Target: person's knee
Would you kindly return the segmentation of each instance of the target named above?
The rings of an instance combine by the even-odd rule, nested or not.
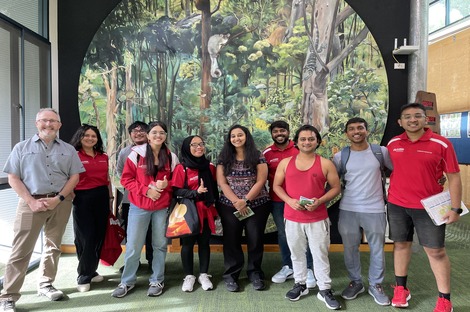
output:
[[[428,248],[426,247],[424,248],[428,256],[429,257],[435,260],[439,261],[447,258],[446,248]]]
[[[411,249],[411,242],[394,242],[394,251],[397,252],[407,251]]]

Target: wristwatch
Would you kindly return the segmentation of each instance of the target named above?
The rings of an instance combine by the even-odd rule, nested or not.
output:
[[[58,195],[61,202],[65,200],[65,197],[61,194],[59,193]]]
[[[461,208],[451,208],[451,210],[460,215],[463,211],[463,209]]]
[[[244,202],[245,201],[247,206],[251,206],[251,201],[246,198],[244,198]]]

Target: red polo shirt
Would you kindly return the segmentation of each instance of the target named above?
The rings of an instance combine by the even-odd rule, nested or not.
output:
[[[273,192],[273,182],[276,170],[278,166],[280,161],[285,158],[297,155],[299,152],[297,148],[295,148],[293,141],[289,140],[289,143],[285,149],[281,150],[274,144],[270,146],[263,151],[263,154],[266,159],[268,166],[268,172],[269,194],[272,201],[281,202],[283,201]]]
[[[93,157],[87,154],[82,150],[78,151],[78,155],[86,171],[80,174],[79,182],[75,188],[77,190],[83,190],[92,189],[97,187],[109,185],[108,172],[108,156],[105,154],[100,154],[98,153]]]
[[[437,181],[442,177],[443,173],[456,173],[460,171],[454,149],[450,141],[426,128],[425,134],[415,142],[410,141],[406,132],[391,139],[387,146],[393,165],[393,170],[390,179],[390,186],[388,194],[388,201],[393,204],[408,208],[424,209],[419,200],[442,192],[443,188]]]

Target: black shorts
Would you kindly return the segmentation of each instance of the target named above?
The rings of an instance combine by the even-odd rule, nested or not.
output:
[[[425,247],[432,248],[441,248],[445,247],[445,233],[446,225],[436,226],[424,209],[411,209],[388,203],[388,217],[390,232],[389,238],[396,242],[409,242],[413,241],[414,228],[415,229],[419,240],[419,244]]]

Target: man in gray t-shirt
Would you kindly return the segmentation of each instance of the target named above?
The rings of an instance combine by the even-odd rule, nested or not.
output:
[[[390,305],[390,299],[384,292],[382,285],[384,279],[385,265],[384,247],[386,224],[387,225],[382,184],[381,164],[374,154],[367,140],[368,133],[367,128],[367,122],[361,118],[352,118],[346,123],[345,130],[346,135],[350,141],[350,152],[346,167],[341,169],[341,154],[347,151],[335,153],[333,160],[345,184],[340,205],[338,229],[343,241],[344,251],[344,261],[351,281],[341,294],[343,298],[349,300],[354,299],[365,290],[362,279],[359,248],[362,238],[362,227],[370,248],[369,285],[368,291],[378,305]],[[388,150],[384,147],[379,147],[383,157],[384,166],[392,170],[392,165],[388,154]]]
[[[8,174],[8,182],[18,195],[19,199],[14,226],[14,235],[11,255],[6,265],[2,291],[0,297],[0,309],[14,311],[15,303],[21,296],[20,292],[27,270],[30,259],[41,230],[44,226],[44,249],[39,268],[38,294],[46,297],[53,301],[63,299],[63,293],[52,286],[56,276],[60,253],[61,241],[71,213],[72,199],[70,195],[79,180],[79,174],[85,170],[74,147],[58,138],[57,133],[61,126],[60,117],[54,109],[45,108],[40,110],[36,116],[36,125],[38,132],[31,138],[16,144],[6,162],[3,171]]]

